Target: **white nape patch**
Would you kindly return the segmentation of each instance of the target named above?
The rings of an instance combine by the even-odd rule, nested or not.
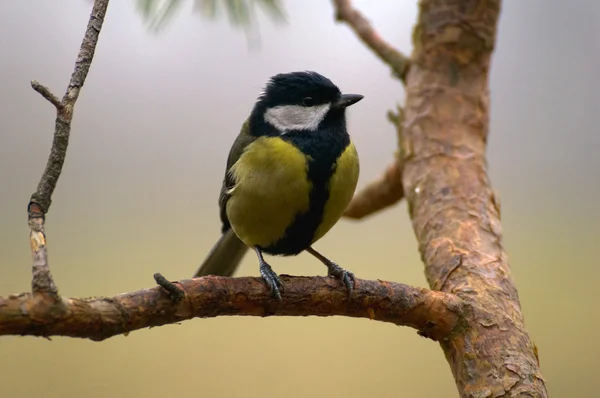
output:
[[[282,105],[267,109],[264,115],[264,119],[283,134],[292,130],[300,130],[317,131],[319,124],[323,121],[329,110],[332,104],[326,104],[316,105],[311,107],[307,107],[298,105]]]

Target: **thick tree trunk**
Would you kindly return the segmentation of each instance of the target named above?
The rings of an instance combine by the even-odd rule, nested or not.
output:
[[[526,332],[515,286],[511,278],[506,254],[502,246],[499,205],[488,179],[485,152],[489,123],[488,75],[500,8],[500,0],[422,0],[420,4],[420,14],[413,38],[415,46],[410,69],[406,77],[407,95],[403,133],[400,140],[401,154],[404,165],[403,186],[429,284],[434,289],[456,294],[465,300],[470,309],[463,328],[441,343],[462,397],[547,397],[547,392],[539,371],[536,347]]]

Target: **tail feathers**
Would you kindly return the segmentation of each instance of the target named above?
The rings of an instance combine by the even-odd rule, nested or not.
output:
[[[196,272],[194,277],[209,275],[229,276],[233,275],[248,249],[248,248],[237,236],[232,229],[230,229],[222,235],[213,247],[202,264]]]

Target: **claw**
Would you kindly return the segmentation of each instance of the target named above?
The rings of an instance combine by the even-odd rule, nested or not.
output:
[[[354,287],[355,277],[353,273],[344,269],[315,250],[310,246],[307,251],[321,261],[328,269],[328,276],[333,277],[339,279],[343,282],[346,287],[348,291],[348,296],[351,297]]]
[[[280,301],[282,300],[281,294],[283,291],[283,285],[280,279],[276,273],[272,269],[269,264],[264,261],[260,263],[260,272],[262,277],[270,289],[271,293],[273,297]]]
[[[337,264],[331,261],[325,264],[328,268],[328,276],[333,277],[339,279],[343,282],[346,287],[348,291],[348,296],[351,296],[354,288],[355,277],[353,273],[344,269]]]
[[[268,286],[273,297],[280,301],[282,300],[281,294],[284,290],[283,285],[278,275],[273,271],[271,267],[264,259],[261,250],[257,248],[254,249],[256,253],[259,261],[259,269],[262,277]]]

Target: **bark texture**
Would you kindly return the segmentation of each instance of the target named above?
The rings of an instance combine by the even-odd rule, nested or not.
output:
[[[489,104],[488,77],[500,8],[500,0],[421,0],[418,22],[414,31],[414,52],[406,80],[407,96],[403,133],[399,144],[403,162],[403,186],[428,281],[433,289],[455,294],[464,300],[469,309],[464,330],[441,343],[462,397],[474,398],[495,397],[547,397],[547,392],[540,372],[535,346],[525,328],[515,285],[511,278],[506,254],[503,248],[499,206],[488,178],[485,151],[489,125]]]
[[[173,323],[192,318],[231,315],[346,316],[367,318],[417,328],[421,334],[440,342],[454,375],[461,398],[508,397],[548,397],[537,359],[537,351],[525,329],[516,288],[511,278],[506,254],[502,246],[499,205],[488,179],[485,152],[489,121],[488,75],[501,0],[421,0],[419,19],[414,32],[414,52],[410,60],[382,39],[360,12],[353,8],[350,0],[334,0],[338,19],[349,24],[353,30],[406,84],[407,96],[405,110],[392,120],[398,126],[400,151],[386,172],[355,198],[347,217],[361,218],[406,198],[431,290],[389,282],[357,280],[352,297],[348,298],[346,290],[339,281],[325,277],[282,277],[286,289],[281,302],[275,301],[261,279],[210,277],[170,282],[159,274],[154,275],[159,287],[109,297],[82,299],[61,297],[52,279],[47,260],[44,219],[65,158],[74,105],[90,67],[109,0],[95,0],[89,22],[66,94],[61,100],[34,80],[31,86],[57,108],[55,137],[46,169],[28,207],[31,245],[34,258],[32,292],[0,298],[0,335],[70,336],[100,340],[143,328]]]
[[[32,291],[36,294],[43,295],[57,303],[61,301],[49,267],[46,242],[45,225],[45,216],[50,207],[53,193],[59,179],[66,156],[70,133],[74,107],[89,71],[107,9],[109,0],[95,0],[81,45],[76,59],[75,65],[66,91],[61,101],[46,87],[35,80],[31,82],[32,88],[39,93],[55,107],[57,112],[53,142],[45,169],[41,177],[36,190],[31,196],[27,209],[31,251],[33,259],[32,274]]]
[[[330,277],[292,277],[281,275],[286,290],[281,302],[275,301],[261,278],[230,278],[209,276],[172,283],[184,292],[182,298],[174,301],[171,293],[160,287],[156,287],[110,297],[82,299],[76,298],[61,298],[58,303],[44,295],[25,293],[0,298],[0,335],[69,336],[100,341],[115,335],[128,333],[139,329],[170,324],[197,317],[211,317],[233,315],[268,316],[332,316],[336,315],[371,319],[416,328],[423,335],[439,341],[461,327],[463,312],[462,300],[448,294],[391,282],[361,280],[357,278],[352,299],[348,301],[348,293],[342,283]]]

